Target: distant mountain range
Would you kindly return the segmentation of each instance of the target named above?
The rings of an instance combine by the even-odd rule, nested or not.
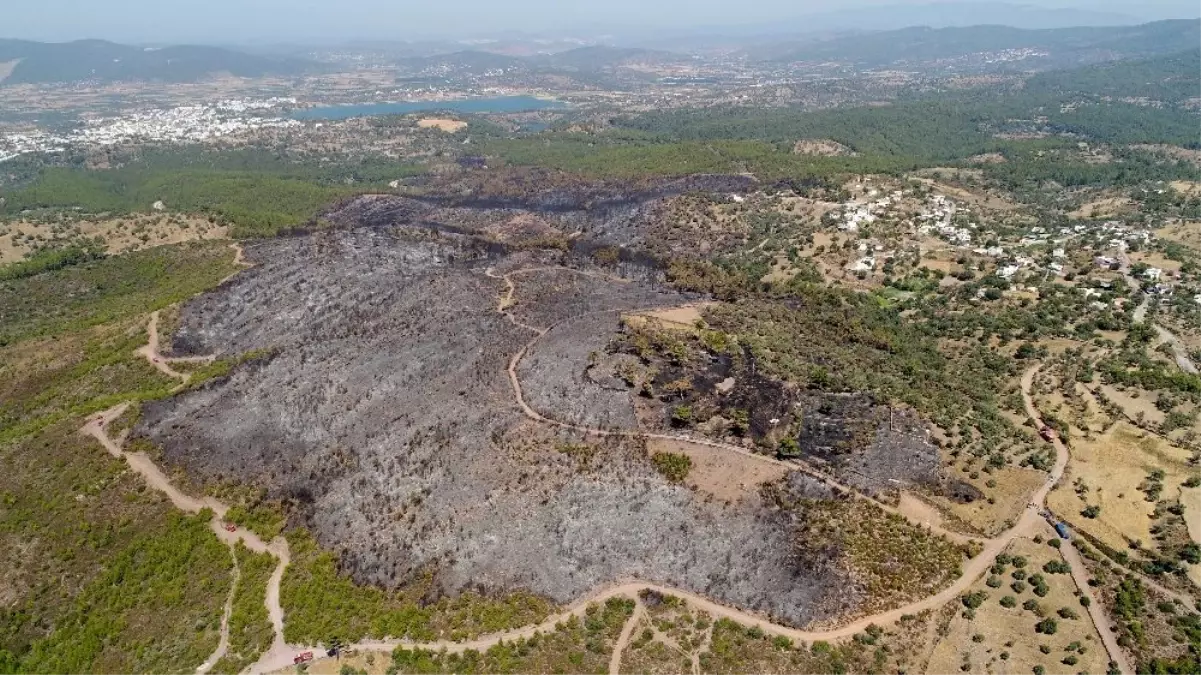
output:
[[[1036,75],[1025,82],[1024,91],[1028,94],[1046,94],[1050,95],[1079,94],[1090,96],[1124,98],[1142,98],[1172,104],[1179,104],[1198,97],[1201,92],[1201,47],[1183,52],[1159,56],[1150,59],[1109,62],[1075,69],[1050,71]]]
[[[397,64],[408,69],[419,70],[434,68],[444,68],[454,70],[482,71],[502,68],[508,70],[517,69],[534,72],[596,73],[636,63],[665,63],[691,60],[689,55],[657,50],[596,45],[577,48],[550,54],[520,57],[481,50],[466,50],[430,56],[400,58],[396,60]]]
[[[0,77],[0,85],[58,83],[89,81],[106,82],[140,80],[177,82],[193,81],[220,73],[227,73],[241,77],[259,77],[271,75],[294,75],[314,69],[316,64],[300,59],[254,55],[222,48],[202,46],[175,46],[159,48],[142,48],[98,40],[86,40],[63,43],[46,43],[18,40],[0,40],[0,76],[7,72],[7,77]]]
[[[1080,27],[1034,30],[995,25],[943,28],[915,27],[889,31],[857,34],[822,40],[782,42],[751,50],[750,54],[758,59],[783,62],[810,61],[838,61],[865,67],[907,65],[957,58],[972,54],[1022,49],[1046,51],[1050,58],[1043,66],[1050,67],[1145,57],[1187,50],[1201,44],[1201,20],[1168,20],[1133,26]]]
[[[938,28],[986,25],[1003,25],[1016,28],[1045,29],[1087,26],[1106,26],[1129,25],[1144,22],[1128,14],[1077,8],[1056,8],[1027,4],[980,2],[960,0],[918,4],[900,4],[859,7],[821,12],[785,19],[770,25],[759,25],[755,27],[766,33],[788,30],[810,32],[848,30],[892,30],[916,26]]]

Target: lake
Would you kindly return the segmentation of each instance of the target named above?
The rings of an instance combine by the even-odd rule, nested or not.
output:
[[[566,107],[562,102],[528,96],[509,96],[505,97],[479,98],[435,101],[413,101],[386,103],[356,104],[314,107],[294,111],[290,117],[300,120],[341,120],[355,117],[405,114],[418,112],[449,111],[465,113],[507,113],[560,108]]]

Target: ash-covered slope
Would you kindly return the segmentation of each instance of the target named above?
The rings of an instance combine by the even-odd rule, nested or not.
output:
[[[464,237],[381,225],[264,242],[247,250],[256,266],[185,307],[175,345],[188,353],[238,353],[272,347],[275,356],[235,370],[229,378],[146,408],[138,431],[164,447],[167,461],[194,475],[264,485],[272,495],[299,499],[302,515],[323,545],[341,552],[344,565],[360,582],[401,585],[421,570],[433,570],[442,590],[524,588],[566,603],[604,584],[632,577],[679,586],[799,624],[837,614],[854,604],[849,582],[833,569],[811,569],[798,562],[792,520],[752,499],[726,506],[666,481],[650,467],[642,443],[630,440],[595,441],[591,458],[561,450],[586,438],[527,419],[517,405],[506,370],[511,357],[536,335],[497,312],[506,282],[485,274],[552,266],[547,254],[492,254]],[[587,312],[680,304],[688,298],[645,282],[625,282],[552,269],[515,274],[514,314],[525,323],[541,327]],[[572,417],[618,425],[630,416],[629,393],[558,400],[557,406]],[[537,372],[537,397],[553,396],[556,388],[570,389],[587,364],[559,358]],[[617,329],[617,312],[585,322],[600,335]]]

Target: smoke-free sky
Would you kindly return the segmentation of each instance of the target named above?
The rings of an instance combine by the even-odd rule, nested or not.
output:
[[[929,4],[932,0],[511,0],[0,0],[0,36],[40,40],[99,38],[139,42],[172,42],[184,40],[213,43],[228,43],[263,40],[272,41],[379,39],[399,40],[426,37],[461,37],[510,31],[553,31],[558,32],[638,29],[679,31],[692,27],[759,24],[811,14],[882,5]],[[1009,0],[1042,7],[1066,7],[1111,12],[1149,19],[1197,15],[1197,0]],[[981,0],[950,0],[965,3]]]

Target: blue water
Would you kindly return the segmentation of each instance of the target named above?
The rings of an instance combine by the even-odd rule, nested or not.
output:
[[[356,104],[317,107],[298,110],[293,112],[292,117],[299,120],[340,120],[356,117],[390,115],[429,111],[442,111],[446,110],[464,113],[507,113],[559,108],[565,107],[561,102],[541,99],[529,96],[499,97],[436,101],[415,101],[388,103]]]

